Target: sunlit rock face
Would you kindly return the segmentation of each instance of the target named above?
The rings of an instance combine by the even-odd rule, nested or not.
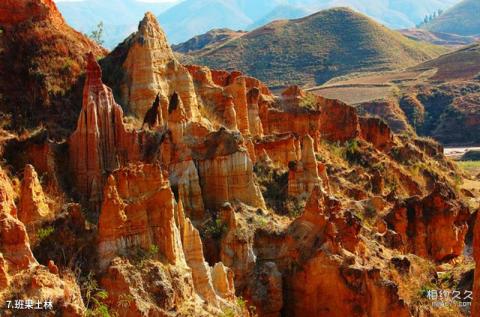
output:
[[[251,206],[263,208],[265,205],[263,198],[254,178],[253,169],[253,164],[247,150],[244,146],[242,136],[222,129],[208,135],[207,140],[204,145],[196,149],[193,154],[198,170],[204,203],[207,208],[218,208],[227,202],[234,201],[239,201]]]
[[[98,302],[118,317],[141,316],[255,316],[262,317],[299,316],[379,317],[436,316],[426,304],[418,304],[422,287],[438,279],[435,266],[447,265],[463,271],[466,233],[470,215],[461,192],[453,186],[460,174],[442,154],[442,147],[432,141],[394,134],[387,124],[376,118],[359,116],[353,106],[311,94],[295,85],[276,96],[263,83],[238,71],[213,70],[197,65],[182,66],[176,59],[154,15],[147,13],[136,31],[98,64],[99,55],[73,53],[84,44],[72,45],[72,54],[88,61],[74,66],[85,72],[82,107],[73,109],[77,125],[63,131],[64,139],[49,136],[50,125],[43,136],[1,134],[16,141],[5,149],[6,163],[0,171],[0,303],[5,295],[52,296],[56,304],[55,315],[83,316],[98,306],[79,290],[86,285],[68,273],[74,268],[90,278],[88,282],[109,294]],[[62,20],[51,1],[37,0],[29,17],[21,11],[26,1],[0,3],[0,9],[19,8],[10,16],[0,18],[12,23],[43,18],[43,26],[64,34]],[[39,228],[52,233],[46,238],[36,240]],[[63,46],[54,44],[53,56],[61,55]],[[474,256],[479,263],[478,241],[475,237]],[[478,273],[475,280],[475,293],[480,292]],[[473,312],[477,314],[479,307],[474,303]],[[254,305],[256,313],[246,311]]]
[[[314,140],[307,134],[303,139],[301,159],[292,166],[290,166],[288,189],[288,194],[291,196],[299,196],[304,194],[308,195],[316,186],[322,186],[322,181],[319,174],[319,165],[316,159],[314,149]]]
[[[83,316],[85,309],[78,285],[68,276],[60,276],[54,263],[50,261],[49,267],[39,265],[31,250],[31,246],[26,226],[17,218],[17,208],[15,204],[15,193],[8,177],[4,170],[0,168],[0,281],[0,300],[10,300],[9,295],[14,291],[32,298],[49,298],[55,306],[57,311],[65,315],[77,317]],[[23,213],[27,212],[27,220],[34,222],[43,220],[44,212],[39,189],[38,179],[32,167],[26,167],[25,177],[22,187],[20,198]],[[27,279],[30,283],[24,283]]]
[[[129,279],[124,275],[123,268],[129,265],[118,260],[119,256],[130,256],[138,250],[143,250],[148,253],[154,245],[157,252],[151,255],[157,260],[185,275],[185,279],[179,287],[194,289],[195,294],[212,306],[218,308],[230,305],[228,301],[235,299],[232,276],[228,268],[219,263],[212,269],[205,260],[202,243],[199,232],[185,215],[181,201],[177,203],[171,190],[167,173],[157,165],[131,164],[114,172],[108,179],[104,191],[104,199],[100,215],[98,235],[98,256],[101,270],[106,270],[106,276],[103,281],[104,285],[116,293],[120,291],[111,280],[118,276],[127,283]],[[142,310],[138,302],[135,310]],[[164,281],[169,283],[173,281]]]
[[[472,316],[478,316],[480,313],[480,273],[478,269],[475,270],[473,290],[472,312]],[[477,212],[476,222],[474,230],[474,258],[476,263],[476,267],[480,266],[480,220],[479,222],[480,217],[480,213]]]
[[[158,22],[152,13],[146,13],[144,19],[140,22],[138,31],[117,47],[104,62],[118,70],[114,78],[112,73],[106,73],[106,81],[118,93],[119,101],[130,113],[142,120],[158,94],[161,99],[168,100],[174,92],[178,93],[185,107],[185,114],[188,119],[194,119],[199,118],[197,98],[194,89],[192,79],[187,69],[177,61]],[[162,117],[164,121],[168,120],[168,112],[163,108]]]
[[[131,165],[126,168],[117,171],[109,177],[104,190],[104,196],[99,224],[99,256],[101,260],[101,267],[105,267],[116,255],[127,252],[129,248],[137,246],[147,250],[152,245],[158,246],[160,252],[170,264],[185,263],[184,255],[181,251],[180,233],[175,225],[174,214],[175,202],[168,180],[158,167],[147,165]],[[126,203],[127,199],[131,203]]]
[[[98,205],[101,200],[101,195],[106,173],[112,172],[125,162],[139,160],[141,156],[139,141],[139,137],[136,131],[128,131],[123,121],[123,112],[121,108],[115,101],[111,89],[103,84],[101,78],[101,69],[93,55],[89,53],[87,69],[87,76],[83,92],[83,104],[75,132],[71,136],[69,140],[69,151],[72,171],[74,176],[77,189],[84,197],[94,205]]]
[[[436,183],[433,191],[427,196],[423,198],[413,197],[403,202],[399,202],[386,217],[387,224],[392,228],[401,236],[403,244],[402,249],[407,252],[416,254],[423,257],[428,257],[432,258],[436,261],[446,261],[462,254],[465,244],[465,237],[468,230],[467,222],[469,217],[468,207],[455,199],[455,194],[452,189],[444,184]]]
[[[386,123],[380,119],[371,117],[367,118],[363,117],[359,117],[359,121],[361,129],[361,137],[370,143],[376,148],[382,151],[389,151],[394,143],[393,139],[394,136],[392,131]]]
[[[18,209],[18,217],[25,225],[29,234],[30,240],[35,240],[36,232],[41,226],[44,223],[53,219],[55,215],[48,204],[48,200],[40,183],[37,173],[32,165],[26,165],[24,171],[24,176],[21,185],[21,191]]]

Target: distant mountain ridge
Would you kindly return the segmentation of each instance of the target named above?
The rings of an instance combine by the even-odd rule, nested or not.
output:
[[[178,44],[200,34],[219,28],[229,28],[233,30],[252,30],[274,20],[299,18],[313,13],[320,10],[340,6],[348,6],[373,18],[391,28],[411,28],[421,21],[425,16],[439,9],[445,10],[460,0],[318,0],[271,0],[267,1],[249,0],[184,0],[175,4],[153,2],[149,3],[132,0],[86,0],[70,2],[59,2],[58,7],[69,23],[79,31],[89,34],[101,20],[105,24],[105,46],[112,48],[137,28],[138,22],[146,11],[151,11],[159,16],[159,21],[166,32],[170,43]]]
[[[414,28],[415,29],[407,29],[399,30],[403,35],[410,38],[415,40],[428,42],[437,45],[447,46],[449,47],[458,48],[463,46],[472,44],[479,40],[480,40],[480,36],[465,36],[449,33],[437,32]]]
[[[425,29],[436,32],[440,32],[456,34],[464,36],[471,36],[480,35],[480,0],[464,0],[448,10],[443,14],[429,23],[425,25]]]
[[[281,87],[290,83],[309,86],[321,84],[332,78],[355,72],[383,71],[412,66],[446,52],[446,49],[425,43],[414,41],[377,23],[371,19],[348,8],[336,8],[322,11],[301,19],[276,21],[227,42],[212,50],[193,54],[186,61],[208,66],[213,68],[233,70],[237,69],[268,83],[272,87]]]
[[[246,0],[185,0],[166,11],[159,16],[159,20],[172,43],[178,43],[186,41],[196,35],[205,33],[212,29],[221,28],[252,30],[275,20],[300,18],[321,10],[341,6],[347,6],[370,17],[391,28],[411,28],[423,20],[424,16],[430,14],[439,9],[446,9],[458,2],[460,0],[378,0],[374,1],[370,0],[274,0],[268,1]]]

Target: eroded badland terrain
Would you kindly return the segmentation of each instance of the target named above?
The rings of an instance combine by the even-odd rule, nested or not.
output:
[[[275,96],[263,82],[237,71],[229,72],[193,65],[182,65],[173,53],[156,18],[147,12],[137,31],[110,53],[67,25],[51,0],[3,0],[0,4],[0,108],[2,112],[0,188],[0,303],[2,316],[326,316],[331,317],[480,316],[480,273],[474,271],[475,261],[480,262],[480,230],[474,228],[480,194],[475,170],[469,174],[443,155],[443,147],[432,139],[418,136],[411,128],[407,134],[347,103],[308,92],[294,85]],[[435,307],[431,294],[442,291],[457,292],[473,305],[462,307],[455,301],[444,307]],[[52,301],[53,310],[7,309],[7,302],[17,300]],[[411,107],[420,98],[412,93]]]

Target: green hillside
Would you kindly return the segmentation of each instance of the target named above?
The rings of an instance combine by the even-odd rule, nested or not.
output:
[[[480,0],[464,0],[447,11],[443,14],[426,25],[425,28],[431,31],[449,33],[467,36],[476,35],[480,35]]]
[[[291,84],[297,84],[311,86],[321,84],[332,78],[354,72],[365,72],[391,70],[415,65],[445,52],[445,48],[411,40],[375,22],[371,19],[348,8],[334,8],[317,13],[301,19],[276,21],[254,30],[239,38],[232,40],[213,50],[192,56],[195,63],[207,65],[213,68],[238,69],[266,82],[273,87],[279,87]]]

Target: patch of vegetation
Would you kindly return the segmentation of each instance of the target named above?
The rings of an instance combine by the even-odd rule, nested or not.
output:
[[[104,26],[103,21],[100,21],[97,26],[95,30],[94,30],[90,33],[89,37],[99,45],[103,45],[104,43],[103,37],[104,33]]]
[[[352,139],[354,140],[347,141],[345,145],[346,149],[345,150],[345,158],[351,163],[359,163],[361,159],[361,153],[358,141],[357,139]]]
[[[288,216],[292,218],[296,218],[302,214],[305,208],[306,204],[306,198],[300,197],[288,197],[285,202],[285,209],[287,213]]]
[[[413,173],[418,176],[422,176],[424,173],[428,173],[430,175],[434,175],[432,176],[438,177],[438,172],[424,161],[416,161],[414,162],[409,162],[411,166],[412,170]]]
[[[229,307],[228,307],[224,309],[222,313],[221,317],[234,317],[236,316],[235,311],[233,308]]]
[[[366,218],[371,220],[372,219],[377,215],[377,212],[374,206],[370,205],[367,205],[365,209],[365,216]]]
[[[243,299],[244,298],[240,296],[240,297],[237,298],[236,302],[238,307],[243,310],[244,309],[246,308],[247,301]]]
[[[48,238],[50,236],[55,232],[55,228],[51,226],[48,226],[44,228],[40,228],[37,232],[37,238],[39,243],[44,240]]]
[[[285,213],[285,202],[287,198],[288,190],[288,171],[276,167],[262,162],[257,162],[254,167],[254,172],[263,194],[265,200],[268,207],[279,213]],[[295,167],[291,164],[289,164],[293,168]]]
[[[327,143],[330,153],[339,158],[351,164],[358,164],[366,166],[368,165],[363,157],[363,153],[361,149],[359,139],[353,139],[343,143],[339,142]]]
[[[444,273],[440,275],[438,279],[438,283],[439,285],[443,285],[449,287],[453,286],[453,279],[454,281],[453,273],[451,272],[444,272]]]
[[[134,297],[130,294],[122,294],[119,296],[118,305],[118,306],[122,308],[126,308],[130,307],[131,303],[134,302]]]
[[[86,308],[87,306],[86,317],[109,317],[113,316],[109,311],[108,306],[104,302],[108,297],[108,293],[104,289],[100,288],[97,281],[94,277],[92,273],[89,273],[81,283],[81,290],[84,300]]]
[[[62,69],[67,70],[69,70],[75,63],[76,62],[69,58],[66,58],[62,67]]]
[[[215,239],[220,239],[223,235],[227,230],[227,225],[220,219],[211,219],[205,226],[203,232],[207,235]]]
[[[429,294],[433,291],[437,289],[437,288],[434,284],[430,283],[429,283],[425,285],[422,285],[421,289],[419,290],[418,295],[421,298],[428,298]]]
[[[442,15],[445,12],[441,9],[434,11],[434,13],[429,15],[425,15],[425,16],[422,22],[416,25],[418,26],[415,27],[420,28],[424,27]]]
[[[339,141],[334,143],[327,143],[327,145],[331,154],[336,157],[341,158],[339,159],[345,160],[345,154],[344,156],[345,150],[344,148]]]
[[[269,222],[268,219],[262,216],[257,215],[257,216],[254,217],[254,221],[257,227],[260,228],[267,228]]]
[[[469,174],[473,175],[477,175],[480,174],[480,161],[460,161],[456,163],[463,169],[463,170]]]
[[[316,95],[312,94],[307,94],[301,101],[299,105],[301,108],[305,108],[311,110],[317,110],[318,108],[318,104]]]
[[[140,267],[144,265],[146,261],[151,260],[157,258],[159,253],[159,249],[157,245],[151,244],[147,249],[143,248],[139,246],[131,249],[121,255],[123,256],[130,259],[131,261]]]

